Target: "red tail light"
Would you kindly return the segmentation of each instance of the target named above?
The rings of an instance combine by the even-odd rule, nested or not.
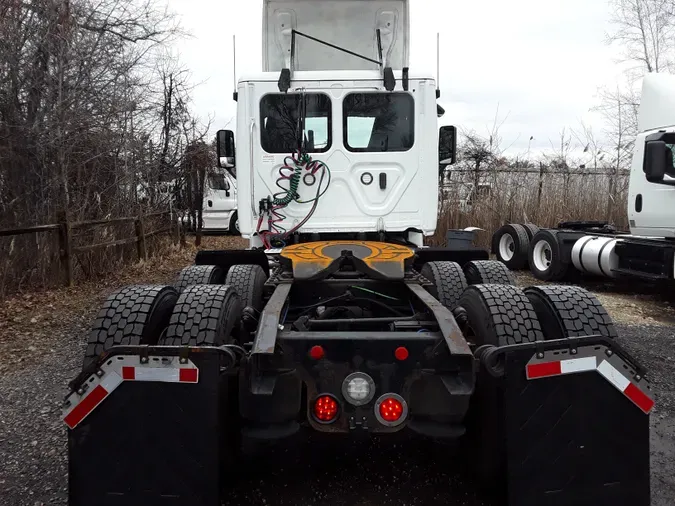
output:
[[[390,422],[397,422],[401,417],[403,413],[403,407],[402,403],[397,400],[393,398],[387,398],[380,404],[379,409],[380,415],[385,421]]]
[[[337,417],[339,409],[339,406],[335,398],[329,395],[323,395],[318,397],[314,404],[314,415],[317,420],[324,423],[334,422]]]
[[[392,427],[400,425],[405,421],[408,414],[408,407],[406,402],[400,395],[393,393],[388,393],[381,396],[377,401],[375,405],[375,416],[381,424]]]

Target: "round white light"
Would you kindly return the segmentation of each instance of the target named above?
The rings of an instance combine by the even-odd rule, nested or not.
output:
[[[360,372],[355,372],[346,377],[342,384],[342,394],[346,401],[355,406],[361,406],[367,404],[374,398],[375,392],[375,384],[372,378],[367,374]]]
[[[355,377],[348,382],[347,387],[347,395],[352,399],[356,401],[362,401],[367,398],[370,394],[370,386],[368,382],[365,378],[359,377]]]

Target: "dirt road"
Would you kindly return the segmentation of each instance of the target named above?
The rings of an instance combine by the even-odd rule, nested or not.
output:
[[[32,303],[33,310],[19,316],[24,323],[0,321],[0,504],[10,506],[67,505],[67,476],[66,431],[60,419],[62,400],[67,382],[75,376],[80,366],[89,325],[99,303],[115,286],[79,288],[79,292],[90,289],[88,303],[70,301],[64,292],[50,295],[43,301],[39,295]],[[429,461],[448,457],[447,449],[431,443],[387,443],[338,440],[327,445],[323,442],[311,441],[293,449],[279,450],[284,459],[270,458],[260,463],[254,474],[244,475],[226,504],[237,505],[346,505],[373,506],[396,505],[426,505],[475,506],[487,504],[465,474],[461,465],[450,460],[446,468],[428,465]],[[675,327],[661,322],[647,324],[631,322],[618,324],[621,343],[648,368],[657,402],[652,418],[652,506],[669,506],[675,503],[675,377],[673,364],[675,359]],[[172,277],[174,265],[164,269],[155,269],[144,277],[143,282],[166,282]],[[40,318],[36,314],[50,315],[47,324]]]

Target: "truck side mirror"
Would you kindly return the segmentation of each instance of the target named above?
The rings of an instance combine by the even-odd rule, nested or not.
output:
[[[457,129],[453,126],[442,126],[439,131],[439,155],[440,171],[442,172],[446,165],[451,165],[456,163],[457,139]]]
[[[230,130],[219,130],[217,133],[217,144],[218,166],[226,169],[231,172],[230,168],[234,167],[236,154],[235,149],[235,142],[234,133]]]
[[[672,168],[672,151],[668,150],[666,142],[659,140],[645,142],[645,152],[643,166],[643,170],[646,175],[646,179],[650,182],[655,183],[659,183],[663,181],[667,171]],[[669,152],[670,154],[670,167],[668,164]]]

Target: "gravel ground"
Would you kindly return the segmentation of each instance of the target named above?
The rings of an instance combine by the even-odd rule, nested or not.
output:
[[[424,442],[395,442],[337,440],[330,443],[310,441],[288,450],[279,449],[284,459],[271,457],[256,464],[255,473],[243,475],[227,503],[233,505],[254,504],[277,505],[317,505],[321,504],[366,506],[439,504],[476,506],[488,504],[468,478],[459,464],[443,469],[428,464],[431,455],[448,456],[450,449]],[[67,505],[67,474],[66,431],[60,419],[61,403],[67,383],[78,373],[84,350],[84,340],[99,300],[110,290],[103,290],[91,305],[61,319],[55,330],[29,346],[33,348],[22,362],[0,368],[0,504],[10,506]],[[675,503],[675,377],[672,364],[675,357],[675,326],[662,325],[620,324],[621,343],[649,370],[657,405],[652,417],[652,506],[669,506]],[[287,463],[282,467],[277,466],[279,461]]]

